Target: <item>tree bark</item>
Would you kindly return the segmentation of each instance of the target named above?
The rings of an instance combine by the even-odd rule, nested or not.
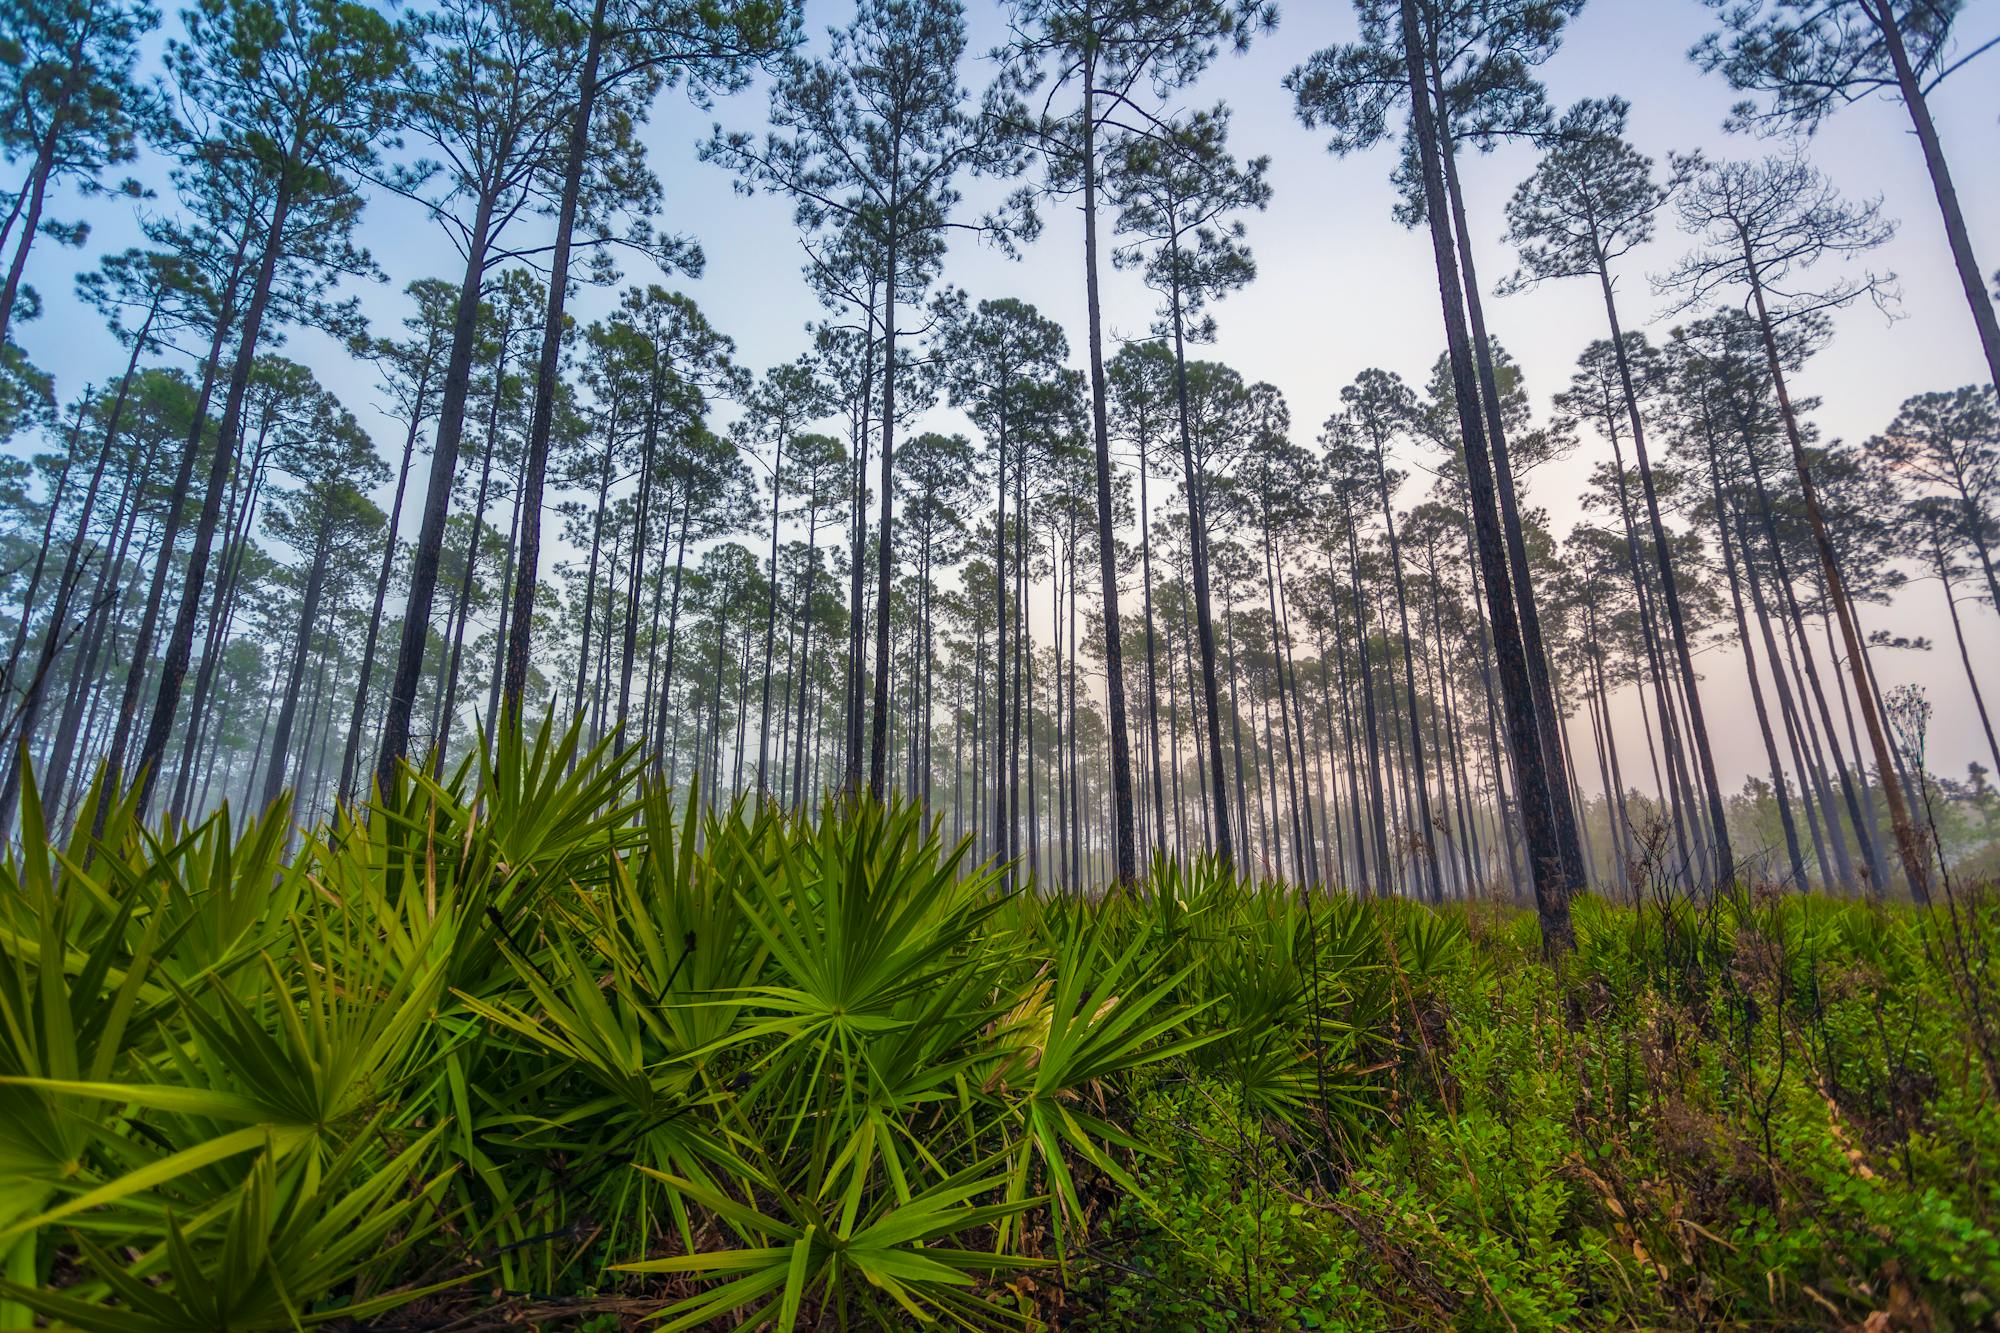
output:
[[[1809,888],[1797,830],[1788,799],[1786,778],[1770,721],[1764,693],[1756,670],[1756,657],[1749,632],[1734,551],[1730,540],[1726,505],[1718,452],[1711,437],[1705,440],[1721,556],[1730,590],[1739,644],[1745,660],[1745,669],[1771,775],[1774,801],[1777,807],[1795,887],[1802,892]],[[1702,424],[1707,437],[1707,421]]]
[[[184,575],[183,594],[163,658],[153,711],[138,756],[138,812],[143,816],[148,809],[178,709],[180,691],[188,667],[209,557],[222,501],[235,460],[244,401],[288,219],[292,197],[291,182],[280,177],[262,257],[247,306],[201,510],[196,523],[193,546]]]
[[[28,185],[24,226],[0,294],[0,347],[5,345],[29,252],[38,230],[53,162],[55,136],[52,129],[37,154]]]
[[[1095,49],[1093,44],[1084,66],[1083,164],[1086,285],[1093,430],[1095,448],[1099,562],[1105,643],[1108,721],[1113,802],[1114,872],[1119,886],[1130,886],[1137,881],[1133,796],[1126,709],[1119,600],[1098,277],[1094,93]]]
[[[1574,808],[1569,802],[1570,778],[1539,617],[1498,395],[1497,383],[1456,166],[1454,142],[1448,128],[1441,125],[1440,152],[1443,175],[1462,267],[1466,307],[1470,322],[1471,349],[1478,380],[1515,600],[1548,779],[1554,832],[1571,892],[1582,892],[1587,886]]]
[[[761,802],[768,795],[767,768],[770,748],[771,692],[778,593],[778,551],[784,433],[781,428],[776,444],[773,467],[770,553],[767,592],[767,618],[763,661],[760,734],[756,773],[758,797]]]
[[[1206,523],[1203,489],[1192,451],[1188,388],[1181,304],[1177,280],[1170,296],[1175,344],[1177,406],[1190,535],[1190,567],[1195,599],[1196,634],[1201,660],[1201,690],[1204,705],[1215,829],[1215,854],[1225,867],[1234,866],[1228,793],[1220,737],[1220,714],[1208,568]]]
[[[1510,740],[1514,751],[1519,800],[1545,954],[1566,953],[1575,947],[1568,902],[1568,879],[1554,824],[1548,767],[1510,582],[1507,557],[1481,415],[1477,374],[1470,353],[1456,254],[1445,214],[1445,201],[1414,0],[1401,0],[1400,6],[1414,130],[1422,172],[1462,439],[1466,452],[1480,566],[1484,576]]]
[[[412,716],[427,643],[444,536],[461,444],[494,203],[483,196],[477,206],[455,311],[451,345],[442,392],[438,424],[421,523],[413,555],[410,586],[403,613],[397,660],[390,686],[375,770],[376,785],[384,795],[394,790],[398,765],[407,758]],[[552,281],[552,290],[561,290],[561,281]]]
[[[286,760],[319,607],[322,598],[330,553],[328,533],[317,534],[313,560],[305,589],[294,651],[275,728],[261,801],[267,807],[277,800],[284,788]]]
[[[1890,0],[1865,0],[1864,7],[1881,31],[1903,101],[1920,144],[1938,205],[1955,267],[1971,312],[1989,373],[1989,380],[2000,392],[2000,318],[1986,289],[1984,273],[1975,257],[1953,180],[1923,91],[1915,73]]]
[[[507,725],[519,725],[528,675],[536,594],[539,588],[541,521],[560,365],[569,264],[582,179],[589,152],[589,126],[598,89],[598,73],[605,39],[606,0],[594,0],[568,145],[550,263],[547,303],[523,476],[519,573],[513,592],[503,689],[503,710]]]
[[[1742,247],[1767,362],[1780,407],[1808,521],[1856,687],[1857,701],[1876,764],[1900,859],[1913,896],[1921,903],[1929,902],[1928,856],[1915,828],[1897,776],[1884,725],[1866,679],[1862,644],[1845,584],[1841,576],[1785,378],[1765,295],[1761,273],[1746,235]]]
[[[886,247],[886,280],[883,304],[882,397],[880,484],[881,490],[878,526],[876,621],[872,714],[870,729],[869,796],[877,802],[885,800],[890,660],[890,619],[893,567],[893,461],[895,416],[896,322],[898,251],[895,236],[891,236]]]
[[[867,526],[866,511],[867,471],[873,408],[873,377],[875,365],[872,342],[878,279],[872,275],[863,316],[863,371],[857,410],[854,415],[856,438],[853,477],[852,524],[849,579],[849,636],[846,679],[842,792],[849,801],[859,794],[861,782],[861,750],[863,726],[863,685],[864,593]]]
[[[1727,817],[1700,697],[1678,585],[1654,481],[1629,360],[1623,341],[1608,268],[1600,251],[1597,269],[1635,452],[1663,596],[1705,790],[1715,858],[1716,887],[1728,887],[1735,879],[1734,857],[1727,830]]]
[[[1378,496],[1385,524],[1401,631],[1404,680],[1409,715],[1408,724],[1418,817],[1430,894],[1434,901],[1442,901],[1442,877],[1435,845],[1431,808],[1418,714],[1418,704],[1406,587],[1403,574],[1401,549],[1387,482],[1387,465],[1382,441],[1378,433],[1373,440],[1376,463]]]

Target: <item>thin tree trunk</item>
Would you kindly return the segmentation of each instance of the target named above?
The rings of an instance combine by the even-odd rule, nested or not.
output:
[[[878,803],[886,798],[886,777],[890,658],[890,620],[894,555],[893,526],[893,464],[895,416],[896,292],[899,271],[897,238],[891,235],[886,247],[886,284],[883,303],[882,396],[880,483],[881,492],[878,531],[875,654],[869,761],[869,795]]]
[[[522,508],[518,488],[514,500],[498,592],[500,604],[496,629],[495,659],[490,669],[484,724],[489,733],[489,739],[498,732],[501,685],[504,672],[504,654],[510,631],[511,595],[518,566],[517,557]]]
[[[395,491],[387,521],[383,554],[378,570],[370,613],[364,633],[364,642],[347,737],[344,745],[337,793],[342,802],[353,800],[355,779],[388,585],[393,571],[402,508],[422,418],[421,404],[428,387],[428,373],[419,385],[402,452]]]
[[[1203,491],[1192,449],[1183,320],[1177,279],[1170,298],[1175,344],[1177,410],[1189,523],[1191,572],[1195,597],[1196,636],[1201,656],[1201,697],[1205,708],[1210,785],[1215,831],[1215,855],[1226,867],[1234,862],[1228,795],[1221,745],[1215,642],[1211,606]],[[1177,259],[1173,271],[1179,272]]]
[[[1989,752],[1995,760],[1996,771],[2000,771],[2000,742],[1996,742],[1994,730],[1969,652],[1950,575],[1950,562],[1938,530],[1934,526],[1930,534],[1935,566],[1945,598],[1961,662],[1988,744]]]
[[[1139,441],[1139,514],[1141,530],[1141,565],[1146,657],[1148,727],[1155,826],[1153,840],[1157,852],[1165,849],[1165,814],[1158,709],[1158,699],[1150,540],[1150,516],[1147,492],[1148,463],[1146,439]]]
[[[1705,790],[1718,886],[1729,886],[1735,879],[1734,858],[1727,831],[1726,813],[1691,656],[1686,623],[1647,448],[1642,417],[1621,330],[1607,265],[1599,254],[1597,269],[1633,441],[1669,626],[1671,632],[1696,751]]]
[[[1463,279],[1465,304],[1470,323],[1471,351],[1477,375],[1517,613],[1547,777],[1554,837],[1571,893],[1587,889],[1574,811],[1568,804],[1569,779],[1530,568],[1500,406],[1497,383],[1456,163],[1455,145],[1447,123],[1440,121],[1439,154]],[[1446,106],[1440,90],[1437,105]]]
[[[1104,637],[1116,879],[1119,885],[1129,887],[1137,880],[1134,808],[1126,708],[1112,494],[1098,268],[1094,88],[1096,46],[1091,43],[1084,63],[1083,166],[1086,286],[1093,431],[1095,451],[1097,526]],[[1221,855],[1228,860],[1226,836]]]
[[[676,555],[669,601],[668,629],[664,662],[659,690],[659,719],[663,722],[671,710],[671,691],[677,643],[678,616],[681,607],[688,531],[692,517],[693,501],[692,478],[683,478],[683,500],[681,517],[677,527]],[[656,735],[654,748],[657,754],[662,747],[660,735]]]
[[[1510,581],[1507,557],[1481,415],[1477,373],[1470,353],[1457,261],[1445,212],[1445,202],[1414,0],[1401,0],[1401,19],[1412,102],[1413,127],[1423,178],[1462,439],[1465,446],[1481,568],[1484,575],[1510,739],[1514,753],[1518,792],[1545,952],[1552,955],[1569,952],[1575,943],[1569,917],[1568,880],[1554,822],[1549,771]]]
[[[761,803],[768,793],[767,776],[771,714],[771,693],[778,591],[778,548],[784,442],[782,430],[777,441],[773,466],[770,556],[767,590],[767,617],[763,663],[760,731],[756,775],[758,797]]]
[[[1377,434],[1373,441],[1376,458],[1377,488],[1387,535],[1394,588],[1401,629],[1403,669],[1408,711],[1409,744],[1417,805],[1418,835],[1422,841],[1429,890],[1433,901],[1442,901],[1442,877],[1433,837],[1434,831],[1418,714],[1418,701],[1406,587],[1403,574],[1401,549],[1387,482],[1388,473],[1382,438]]]
[[[136,346],[111,414],[111,422],[100,445],[55,590],[35,668],[21,688],[21,701],[13,708],[13,730],[16,742],[6,760],[6,777],[0,785],[0,843],[10,835],[23,779],[23,757],[34,732],[54,662],[70,638],[69,616],[71,599],[87,561],[85,548],[116,432],[141,340]],[[24,629],[28,621],[29,607],[24,603],[20,624]],[[52,502],[50,516],[52,523],[58,506]],[[38,554],[36,573],[40,574],[41,562]]]
[[[447,674],[435,725],[434,749],[441,772],[451,738],[452,724],[457,708],[457,691],[464,640],[476,583],[477,560],[485,528],[484,516],[490,492],[491,473],[499,420],[499,407],[505,373],[505,334],[503,330],[501,355],[495,364],[493,402],[488,417],[486,435],[481,455],[481,469],[468,531],[465,561],[458,594],[458,619],[450,640]]]
[[[1866,682],[1861,641],[1846,586],[1840,574],[1786,381],[1765,297],[1763,279],[1746,235],[1742,247],[1768,366],[1780,406],[1809,524],[1857,688],[1858,703],[1876,763],[1902,866],[1913,895],[1921,904],[1930,901],[1928,861],[1897,779],[1885,729]]]
[[[1796,888],[1803,892],[1809,887],[1797,831],[1789,804],[1785,774],[1769,719],[1766,702],[1756,668],[1756,658],[1748,628],[1735,556],[1729,534],[1726,503],[1721,476],[1719,456],[1712,439],[1707,437],[1707,423],[1704,417],[1704,437],[1716,515],[1721,557],[1730,590],[1739,644],[1744,657],[1746,673],[1772,779],[1773,793],[1786,843],[1788,859]]]
[[[283,241],[292,198],[291,181],[280,176],[259,269],[251,290],[201,509],[195,526],[194,543],[184,574],[183,595],[162,661],[155,703],[137,761],[139,772],[138,811],[143,815],[148,808],[177,712],[181,687],[186,673],[213,539],[240,434],[243,405]],[[189,449],[194,448],[199,435],[191,432]]]
[[[395,669],[391,681],[376,766],[376,785],[385,793],[393,790],[399,764],[407,758],[412,717],[427,644],[444,537],[463,434],[480,302],[493,217],[493,200],[481,197],[471,226],[466,265],[458,296],[422,520],[414,552]],[[561,279],[554,279],[552,289],[562,286]]]
[[[558,207],[548,281],[548,295],[525,460],[521,501],[520,574],[514,589],[506,655],[503,708],[511,723],[519,724],[528,677],[535,601],[540,579],[541,518],[557,393],[572,241],[582,181],[590,149],[590,124],[598,88],[598,73],[606,36],[606,0],[594,0],[566,153],[561,197]]]
[[[266,436],[272,425],[267,414],[260,426],[256,445],[251,451],[247,478],[239,470],[234,484],[242,485],[243,499],[229,528],[225,533],[221,560],[212,597],[202,655],[189,701],[189,716],[183,732],[183,743],[169,808],[176,819],[185,817],[198,747],[207,730],[208,705],[216,672],[234,612],[237,584],[247,550],[249,527],[265,477]]]
[[[1778,533],[1769,496],[1753,454],[1748,454],[1752,479],[1759,501],[1759,515],[1774,566],[1774,573],[1787,621],[1787,644],[1803,651],[1803,672],[1830,747],[1853,832],[1871,869],[1871,880],[1879,881],[1877,849],[1869,836],[1861,800],[1835,734],[1832,716],[1811,650]],[[1842,862],[1847,855],[1831,810],[1827,811],[1828,828]],[[1816,749],[1821,742],[1811,714],[1802,714],[1811,745]],[[1842,864],[1842,881],[1852,885],[1852,869]],[[1875,881],[1871,892],[1880,893],[1884,886]],[[1753,576],[1753,597],[1758,588]]]
[[[140,694],[153,666],[152,647],[185,512],[185,506],[223,352],[234,317],[243,261],[252,238],[247,227],[239,237],[205,359],[194,412],[175,478],[149,590],[120,699],[108,755],[115,787],[127,771],[126,754],[136,719]],[[100,832],[109,805],[99,804],[94,832]]]
[[[1882,34],[1903,101],[1920,144],[1945,229],[1954,264],[1971,311],[1992,384],[2000,392],[2000,320],[1986,289],[1985,274],[1975,257],[1958,197],[1924,93],[1918,80],[1890,0],[1863,0],[1863,8]]]
[[[296,643],[278,714],[261,801],[267,806],[276,800],[284,788],[286,760],[301,687],[305,673],[314,626],[323,592],[330,553],[330,541],[323,531],[316,540],[313,561],[305,588]]]
[[[818,560],[816,540],[819,499],[816,480],[809,501],[808,543],[805,580],[802,598],[800,639],[795,673],[798,677],[797,749],[792,778],[792,806],[795,812],[803,812],[807,777],[807,709],[810,692],[811,634]]]
[[[0,671],[0,693],[11,694],[15,688],[15,677],[25,645],[37,596],[50,551],[54,549],[54,531],[67,493],[83,419],[83,404],[75,406],[72,425],[63,444],[62,463],[51,491],[41,539],[36,549],[28,583],[22,598],[5,668]]]
[[[5,344],[20,290],[28,254],[39,229],[39,224],[53,167],[56,137],[52,126],[38,152],[27,185],[27,199],[21,235],[5,279],[4,288],[0,288],[0,347]]]
[[[855,420],[857,443],[854,460],[852,529],[849,580],[849,638],[847,663],[842,792],[850,801],[860,793],[864,678],[863,672],[864,584],[867,532],[866,510],[868,465],[873,406],[873,378],[875,366],[872,344],[875,297],[881,285],[872,274],[863,318],[863,372]],[[893,270],[889,300],[893,302]]]
[[[111,601],[100,597],[85,624],[86,654],[78,669],[76,682],[61,718],[50,763],[43,781],[43,802],[48,809],[60,809],[75,753],[88,753],[88,735],[80,752],[77,746],[77,735],[87,703],[94,717],[97,701],[103,693],[96,671],[100,659],[116,662],[115,652],[106,659],[107,640],[115,637],[114,615],[122,606],[125,571],[144,479],[152,470],[154,447],[149,443],[141,457],[136,445],[128,451],[127,482],[115,516],[114,529],[119,532],[118,546],[109,569],[102,577],[100,586],[111,590]]]

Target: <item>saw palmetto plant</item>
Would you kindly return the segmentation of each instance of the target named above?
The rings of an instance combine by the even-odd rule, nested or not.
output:
[[[2000,1064],[1992,1050],[1996,899],[1972,889],[1929,912],[1757,891],[1574,904],[1575,953],[1546,961],[1534,915],[1497,904],[1428,905],[1240,879],[1212,861],[1157,861],[1137,891],[1080,896],[975,863],[915,806],[833,801],[803,817],[658,784],[643,756],[548,726],[496,738],[451,775],[403,772],[392,790],[303,831],[285,800],[247,819],[226,809],[193,825],[148,826],[130,795],[99,782],[64,833],[51,830],[29,772],[16,844],[0,855],[0,1328],[159,1333],[500,1328],[697,1330],[1454,1328],[1803,1326],[1986,1327],[2000,1305],[2000,1240],[1990,1219]]]
[[[657,1319],[661,1327],[1023,1327],[1037,1323],[1034,1270],[1068,1264],[1118,1201],[1146,1207],[1141,1164],[1156,1150],[1133,1111],[1139,1089],[1175,1079],[1218,1079],[1305,1152],[1378,1110],[1365,1069],[1382,957],[1364,908],[1255,889],[1209,870],[1161,871],[1145,898],[1043,898],[971,863],[913,808],[830,804],[808,821],[655,786],[634,756],[543,726],[442,779],[417,774],[287,847],[290,810],[153,830],[119,791],[97,789],[65,841],[54,841],[27,782],[20,844],[0,868],[0,1327],[247,1331],[396,1318],[496,1301]]]

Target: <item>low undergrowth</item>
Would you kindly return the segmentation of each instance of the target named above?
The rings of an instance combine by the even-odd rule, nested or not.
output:
[[[163,833],[140,826],[128,796],[98,791],[67,841],[51,842],[28,784],[21,841],[0,871],[0,1324],[161,1333],[295,1329],[1075,1327],[1092,1329],[1694,1327],[1974,1328],[2000,1310],[2000,1069],[1994,1037],[1993,899],[1962,887],[1928,911],[1745,892],[1698,903],[1662,893],[1638,909],[1578,902],[1576,955],[1544,964],[1532,917],[1494,906],[1427,908],[1238,883],[1211,867],[1156,866],[1144,893],[1085,900],[1009,891],[909,810],[705,811],[700,794],[652,787],[635,759],[543,730],[445,783],[419,778],[289,850],[288,809]]]

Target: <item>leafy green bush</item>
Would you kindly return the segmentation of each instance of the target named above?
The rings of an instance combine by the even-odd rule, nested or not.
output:
[[[21,843],[0,864],[0,1326],[181,1330],[444,1324],[478,1310],[547,1327],[1082,1327],[1135,1330],[1778,1326],[1973,1329],[2000,1315],[2000,1104],[1992,1030],[1994,900],[1961,891],[1932,911],[1745,893],[1624,908],[1579,901],[1575,955],[1545,964],[1531,917],[1486,906],[1435,909],[1242,883],[1210,864],[1156,864],[1142,893],[1090,899],[1007,892],[910,808],[826,806],[810,821],[652,786],[637,758],[542,728],[442,782],[418,776],[288,848],[289,810],[162,832],[140,826],[129,798],[99,789],[66,844],[53,845],[28,782]]]

